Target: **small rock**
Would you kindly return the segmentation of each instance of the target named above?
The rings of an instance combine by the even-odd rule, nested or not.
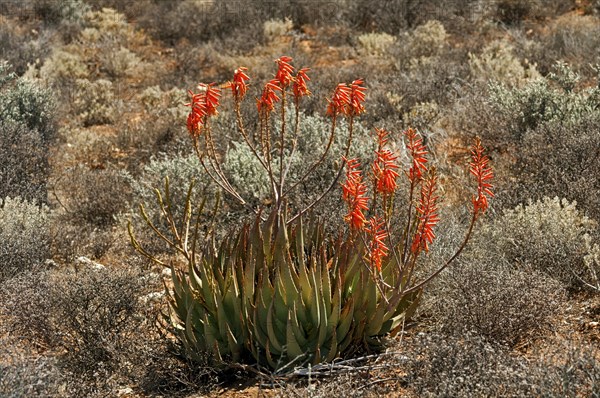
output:
[[[124,388],[117,391],[119,397],[125,397],[132,396],[133,392],[133,389],[128,387],[126,388]]]
[[[78,266],[96,270],[103,270],[107,268],[102,264],[95,262],[84,256],[80,256],[75,260],[75,264]]]
[[[152,303],[159,302],[162,298],[164,296],[164,292],[153,292],[148,294],[141,297],[141,301],[146,304],[148,303]]]

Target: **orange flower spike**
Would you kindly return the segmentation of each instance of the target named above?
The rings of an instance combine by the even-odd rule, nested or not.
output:
[[[359,160],[355,158],[351,159],[346,159],[344,156],[343,159],[346,164],[346,182],[342,186],[342,196],[345,201],[349,201],[352,195],[355,191],[355,181],[362,181],[362,172],[360,169],[360,164]]]
[[[307,74],[310,69],[308,68],[301,68],[298,72],[294,80],[292,89],[294,96],[297,100],[303,96],[307,96],[311,94],[307,87],[307,81],[311,81]]]
[[[287,56],[283,56],[274,61],[278,64],[278,70],[276,74],[275,78],[279,83],[280,87],[284,89],[294,80],[292,74],[294,70],[293,66],[290,65],[290,62],[292,62],[292,58]]]
[[[375,130],[377,138],[378,147],[377,151],[381,151],[388,141],[388,139],[390,132],[384,129],[376,128],[375,129]]]
[[[489,198],[493,197],[494,195],[492,191],[493,185],[489,182],[493,177],[493,172],[489,164],[489,160],[488,156],[483,154],[484,149],[478,136],[476,137],[475,142],[472,147],[471,152],[471,156],[472,160],[470,164],[470,173],[476,177],[478,185],[477,192],[477,196],[473,196],[472,200],[474,207],[474,211],[476,214],[481,211],[482,213],[486,211],[489,205]]]
[[[249,80],[249,76],[245,73],[248,69],[244,67],[240,67],[234,71],[234,77],[232,82],[229,82],[224,86],[232,89],[232,93],[235,100],[241,100],[246,94],[248,87],[247,81]]]
[[[275,91],[280,91],[283,89],[279,86],[279,82],[277,79],[273,79],[267,83],[264,88],[260,99],[257,99],[257,107],[259,112],[263,111],[268,112],[272,111],[274,108],[274,104],[280,100]]]
[[[417,131],[409,127],[404,133],[408,139],[407,147],[410,153],[412,160],[412,165],[409,169],[408,176],[411,183],[417,183],[422,177],[422,172],[427,170],[426,164],[427,162],[426,156],[428,152],[421,139]]]
[[[327,115],[334,117],[340,114],[347,114],[350,102],[351,88],[344,83],[340,83],[335,89],[331,99],[328,102]]]
[[[349,114],[355,116],[365,112],[365,108],[363,104],[365,101],[366,97],[365,93],[367,89],[363,86],[360,86],[365,82],[361,79],[357,79],[351,83],[350,87],[351,93],[350,92],[349,110]]]
[[[350,224],[351,229],[356,230],[360,230],[364,228],[366,221],[363,211],[368,209],[368,202],[369,198],[366,197],[367,188],[363,181],[362,172],[360,169],[360,164],[357,159],[348,160],[344,159],[347,163],[346,180],[342,186],[343,190],[342,196],[347,203],[349,208],[349,212],[343,219]]]
[[[221,90],[215,86],[215,83],[208,84],[199,83],[198,88],[203,95],[206,109],[206,115],[218,115],[217,108],[218,108],[221,94]]]
[[[385,229],[385,223],[377,217],[374,217],[369,220],[368,226],[365,228],[365,232],[370,236],[368,259],[372,267],[376,268],[379,271],[381,271],[383,258],[387,257],[389,250],[385,243],[385,239],[389,236]]]
[[[397,185],[396,180],[399,175],[396,169],[400,168],[399,167],[396,162],[397,158],[391,151],[383,148],[387,143],[390,132],[383,129],[379,129],[375,129],[377,140],[376,158],[372,168],[375,181],[375,188],[377,192],[385,194],[391,194],[396,191]]]
[[[191,97],[191,102],[184,105],[191,107],[190,113],[188,114],[187,123],[187,128],[189,133],[194,137],[198,136],[200,134],[202,125],[204,123],[204,119],[207,114],[206,102],[204,93],[195,94],[188,90],[188,92]]]
[[[425,179],[421,191],[421,195],[418,206],[416,208],[418,216],[418,220],[417,229],[412,243],[411,250],[414,254],[418,254],[422,250],[429,251],[429,244],[431,244],[435,238],[433,229],[440,219],[437,213],[437,203],[438,196],[436,196],[437,186],[437,178],[434,168]]]
[[[376,151],[377,158],[373,166],[373,170],[376,182],[376,191],[383,194],[393,194],[397,188],[397,178],[400,174],[395,170],[399,168],[396,162],[397,158],[390,150],[384,149],[386,150]]]

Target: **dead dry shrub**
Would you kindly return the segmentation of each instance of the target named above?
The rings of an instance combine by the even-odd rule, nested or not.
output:
[[[138,330],[149,327],[140,296],[151,284],[141,278],[139,273],[128,270],[119,270],[84,268],[75,273],[55,272],[40,273],[35,277],[25,276],[13,279],[2,287],[3,311],[9,318],[9,333],[23,336],[36,345],[50,347],[62,353],[58,355],[58,364],[67,376],[79,381],[76,385],[78,396],[85,396],[95,390],[110,390],[120,377],[126,377],[131,368],[130,357],[133,345],[140,336]]]
[[[519,357],[510,352],[505,348],[494,344],[476,335],[449,336],[441,334],[422,334],[410,340],[408,373],[405,379],[408,387],[421,397],[472,397],[476,396],[497,397],[509,397],[538,396],[557,398],[562,397],[600,397],[598,348],[586,343],[574,343],[558,344],[545,355],[530,359]]]
[[[36,397],[42,398],[47,397],[66,397],[65,391],[66,382],[62,377],[60,370],[57,365],[55,358],[44,356],[32,357],[22,352],[17,348],[19,344],[18,339],[3,337],[0,341],[0,388],[0,396],[7,398]]]
[[[559,283],[538,271],[527,269],[515,269],[501,260],[490,260],[484,257],[476,259],[469,258],[446,272],[434,282],[429,292],[431,305],[430,310],[439,326],[445,333],[461,335],[468,333],[482,337],[493,342],[513,346],[541,336],[552,328],[551,322],[560,311],[565,299],[564,292]]]
[[[127,209],[127,204],[131,195],[125,176],[113,166],[95,169],[84,165],[78,165],[64,171],[57,181],[55,189],[63,194],[59,195],[61,204],[65,207],[67,213],[72,223],[81,226],[88,225],[92,227],[106,228],[116,224],[119,214]]]

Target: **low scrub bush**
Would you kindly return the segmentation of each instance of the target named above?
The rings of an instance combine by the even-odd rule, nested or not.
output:
[[[567,200],[545,198],[540,201],[518,206],[514,209],[506,211],[483,231],[482,236],[486,236],[486,241],[495,242],[489,247],[497,254],[493,256],[503,257],[513,264],[523,269],[532,267],[561,282],[567,288],[573,288],[579,286],[579,278],[587,279],[591,276],[584,263],[584,257],[590,254],[590,244],[586,245],[586,241],[596,237],[597,223],[587,217],[578,210],[575,202],[571,203]]]
[[[590,66],[600,63],[596,49],[600,44],[600,38],[599,15],[582,16],[575,13],[566,13],[566,14],[550,22],[547,27],[537,35],[534,45],[526,47],[527,57],[538,65],[540,72],[545,75],[551,71],[558,60],[568,63],[579,73],[592,72]]]
[[[507,137],[509,142],[519,141],[527,130],[532,130],[545,124],[554,122],[570,126],[591,115],[597,114],[600,96],[599,87],[576,90],[581,77],[564,63],[556,63],[555,72],[544,78],[533,81],[522,88],[515,88],[511,89],[501,85],[491,85],[491,100],[498,110],[506,119],[508,131],[514,137]]]
[[[68,379],[80,380],[73,386],[74,394],[85,397],[95,390],[111,391],[119,377],[127,377],[133,348],[140,337],[135,331],[146,320],[140,299],[145,285],[152,285],[140,277],[139,273],[128,271],[117,271],[104,268],[84,268],[75,273],[44,272],[33,277],[27,276],[13,279],[2,287],[3,311],[8,317],[10,334],[24,336],[35,344],[53,348],[60,352],[57,363]]]
[[[494,41],[483,48],[481,55],[469,54],[469,64],[473,78],[484,83],[493,82],[499,82],[510,87],[520,86],[532,79],[536,79],[540,77],[534,65],[528,64],[520,60],[515,56],[513,47],[506,41]]]
[[[83,165],[79,165],[65,171],[56,182],[59,191],[67,193],[60,201],[74,224],[82,226],[88,224],[93,227],[106,228],[116,224],[119,214],[125,211],[130,197],[129,186],[124,175],[110,166],[106,168],[94,169]]]
[[[558,282],[538,270],[522,267],[518,269],[495,256],[495,260],[482,253],[477,257],[467,254],[457,267],[449,269],[435,282],[429,292],[432,303],[432,312],[441,329],[448,334],[466,335],[470,333],[496,343],[512,346],[525,343],[529,340],[542,336],[551,326],[551,321],[559,314],[565,299],[564,290]]]
[[[54,137],[55,131],[53,102],[49,91],[41,88],[27,79],[17,78],[15,74],[8,73],[9,65],[0,62],[0,199],[9,196],[14,197],[18,196],[28,200],[32,200],[45,203],[47,199],[46,185],[49,171],[47,158],[49,146]]]
[[[598,87],[581,88],[580,76],[564,64],[555,64],[555,72],[546,77],[530,82],[520,89],[492,84],[490,98],[474,95],[473,100],[481,104],[477,113],[467,110],[470,122],[461,124],[465,131],[481,130],[486,140],[500,152],[500,156],[508,158],[506,163],[507,173],[515,178],[499,180],[499,200],[504,207],[513,207],[530,199],[539,200],[546,196],[563,196],[570,200],[576,200],[580,208],[589,216],[598,220],[600,216],[597,196],[588,194],[598,185],[598,150],[600,143],[598,134],[593,133],[600,123],[600,92]],[[502,155],[506,150],[514,154],[510,158]]]
[[[408,373],[405,380],[409,388],[419,396],[432,397],[471,397],[476,396],[499,397],[516,397],[530,396],[559,397],[598,396],[598,378],[600,369],[597,357],[598,351],[596,347],[584,344],[558,344],[538,361],[517,357],[504,347],[493,344],[479,336],[468,334],[460,336],[449,336],[438,334],[431,335],[420,335],[411,340]]]
[[[0,363],[0,395],[7,398],[32,397],[65,397],[66,383],[62,376],[54,358],[43,356],[36,358],[27,357],[24,353],[19,353],[17,348],[18,342],[9,338],[2,338],[0,342],[2,348],[0,351],[0,358],[2,358],[2,363]]]
[[[88,126],[100,124],[111,124],[116,120],[117,114],[117,102],[114,89],[113,84],[110,80],[101,79],[94,81],[90,81],[86,79],[79,79],[76,81],[77,89],[77,95],[74,102],[75,109],[82,119],[84,126]]]
[[[40,205],[17,198],[12,199],[8,197],[0,201],[0,282],[23,273],[28,273],[42,268],[44,262],[49,256],[50,237],[49,232],[49,210],[45,205]]]
[[[520,150],[517,154],[516,164],[512,167],[513,173],[518,176],[517,182],[514,186],[515,190],[510,196],[514,202],[524,201],[528,198],[539,200],[544,196],[565,195],[570,201],[576,201],[579,209],[588,216],[596,220],[600,219],[600,198],[596,195],[590,194],[600,185],[600,162],[598,162],[600,151],[600,136],[596,132],[600,125],[600,113],[583,117],[575,123],[567,124],[553,122],[526,133]]]

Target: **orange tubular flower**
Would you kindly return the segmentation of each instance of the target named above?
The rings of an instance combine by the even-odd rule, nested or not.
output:
[[[276,95],[276,91],[281,91],[282,89],[279,85],[279,80],[273,79],[266,84],[263,90],[261,98],[257,100],[257,106],[259,113],[262,111],[267,112],[271,112],[274,108],[274,104],[281,99]]]
[[[350,224],[351,229],[356,230],[360,230],[364,228],[366,221],[363,211],[368,209],[368,202],[369,198],[365,197],[367,191],[367,187],[363,182],[362,173],[359,168],[360,164],[357,159],[348,160],[344,159],[347,163],[346,180],[342,186],[343,190],[343,198],[347,203],[349,208],[349,212],[343,219]]]
[[[493,172],[489,165],[489,160],[488,156],[483,154],[484,150],[479,137],[476,137],[475,142],[472,147],[471,152],[472,161],[470,164],[470,173],[476,177],[478,185],[477,196],[473,196],[472,202],[473,202],[475,214],[486,211],[489,205],[488,198],[493,197],[492,186],[488,181],[493,178]]]
[[[439,220],[437,213],[437,206],[436,202],[438,198],[436,195],[437,185],[437,177],[435,174],[435,168],[428,173],[421,190],[421,196],[418,205],[416,209],[419,217],[416,232],[411,247],[411,251],[416,255],[422,250],[429,251],[429,245],[433,242],[435,235],[433,232],[433,228]]]
[[[422,172],[427,170],[426,164],[427,162],[426,156],[428,152],[416,130],[409,128],[404,133],[408,139],[407,147],[410,152],[412,160],[412,165],[409,169],[408,176],[411,183],[415,184],[422,179]]]
[[[278,64],[278,70],[274,79],[278,81],[281,88],[285,89],[294,79],[292,75],[294,68],[288,63],[292,62],[292,58],[287,56],[283,56],[274,61]]]
[[[340,114],[347,114],[347,109],[350,103],[351,88],[344,83],[340,83],[335,89],[331,99],[328,102],[327,115],[334,117]]]
[[[365,231],[371,238],[369,245],[368,259],[370,263],[370,265],[380,271],[382,267],[382,259],[388,255],[389,249],[384,242],[388,235],[384,228],[385,226],[384,222],[377,217],[374,217],[369,220],[369,224]]]
[[[245,95],[247,91],[248,87],[247,80],[249,80],[249,76],[245,73],[248,69],[244,67],[240,67],[234,71],[234,77],[232,82],[229,82],[224,86],[232,89],[232,93],[235,100],[238,101],[242,99]]]
[[[363,104],[365,100],[366,96],[365,97],[366,88],[361,86],[365,82],[361,79],[353,81],[350,87],[351,91],[350,96],[349,109],[347,114],[352,116],[356,116],[366,111]]]
[[[294,80],[292,89],[294,96],[297,100],[303,96],[307,96],[311,94],[307,87],[307,81],[311,81],[307,74],[310,69],[308,68],[301,68],[298,72]]]

